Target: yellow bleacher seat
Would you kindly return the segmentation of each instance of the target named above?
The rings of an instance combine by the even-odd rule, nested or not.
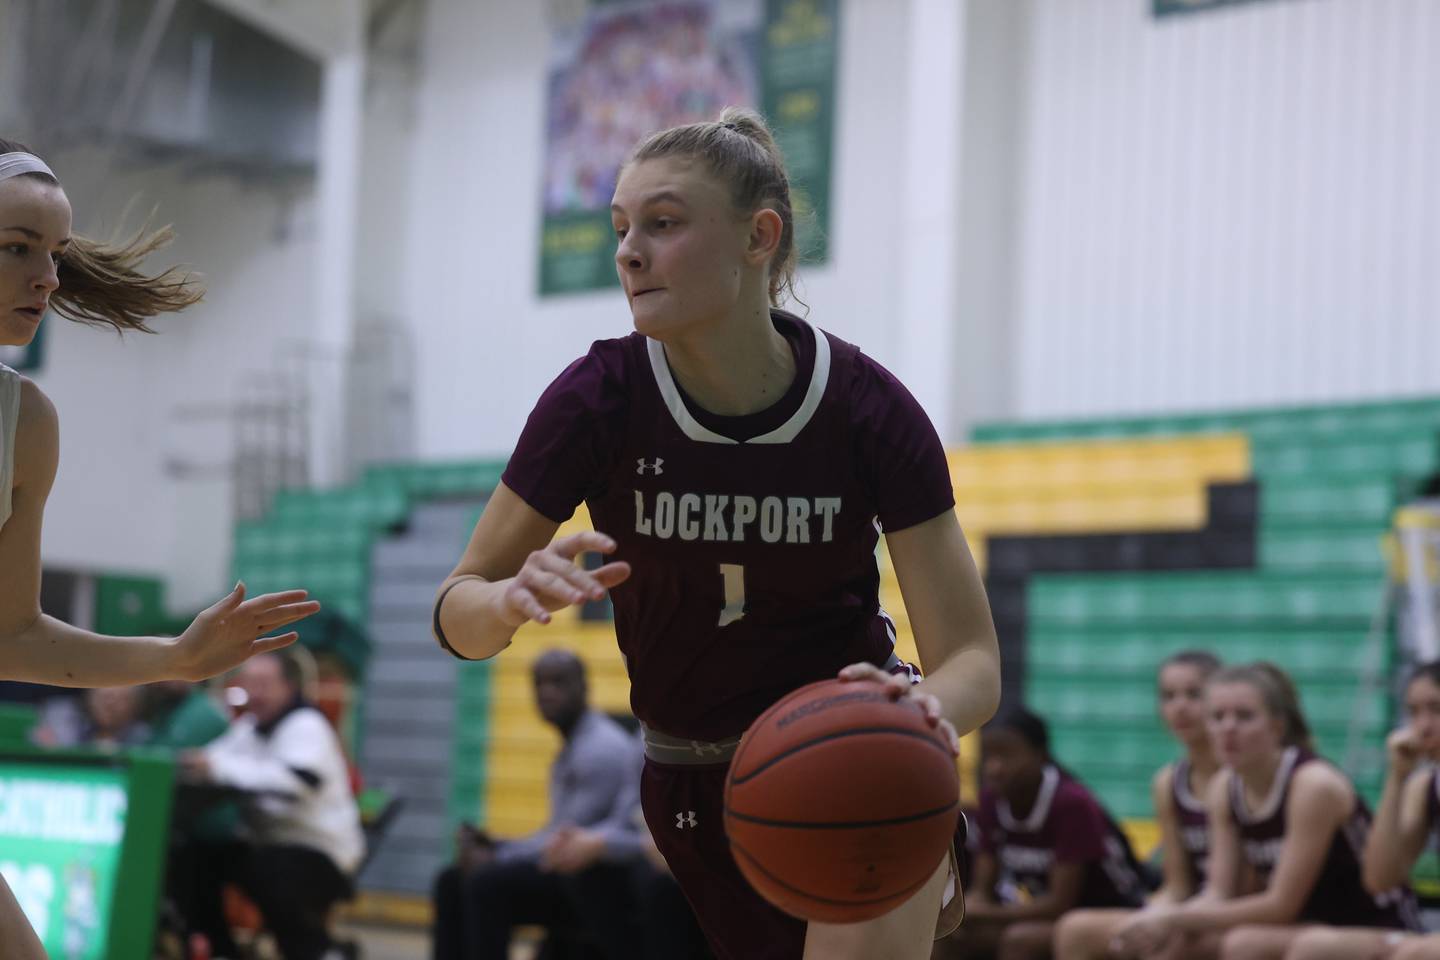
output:
[[[1251,473],[1249,438],[1236,434],[1155,439],[988,445],[952,450],[948,456],[957,503],[957,513],[978,566],[984,570],[986,537],[993,535],[1040,535],[1201,528],[1207,521],[1208,485],[1246,480]]]
[[[1156,820],[1126,820],[1121,823],[1121,827],[1129,840],[1133,850],[1139,859],[1143,861],[1149,860],[1160,844],[1160,828]]]
[[[522,747],[512,746],[507,749],[499,749],[499,743],[492,747],[496,782],[508,784],[518,782],[543,783],[547,780],[549,772],[549,759],[542,754],[537,753],[532,745]]]
[[[1061,487],[1042,488],[1034,487],[1005,492],[991,488],[978,489],[972,494],[956,490],[957,510],[961,522],[971,536],[982,533],[989,535],[1030,535],[1135,530],[1196,528],[1207,522],[1207,488],[1213,479],[1199,477],[1186,480],[1152,480],[1128,486],[1081,481]]]
[[[1251,476],[1249,439],[1241,434],[1151,439],[1102,440],[1078,442],[980,445],[952,450],[947,457],[956,493],[992,489],[1007,493],[1033,488],[1053,488],[1080,482],[1140,487],[1152,482],[1208,478],[1210,482],[1241,481]]]

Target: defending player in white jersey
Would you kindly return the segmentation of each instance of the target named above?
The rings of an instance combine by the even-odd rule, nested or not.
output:
[[[294,632],[275,637],[265,636],[318,610],[302,589],[246,599],[243,584],[205,611],[178,638],[101,636],[44,615],[39,608],[42,516],[58,464],[58,418],[53,404],[35,383],[0,364],[0,678],[73,687],[107,687],[170,679],[200,680],[228,670],[254,654],[283,647],[297,639]],[[201,291],[190,279],[171,271],[148,277],[137,270],[144,257],[169,241],[168,231],[139,236],[120,247],[105,246],[71,234],[71,203],[47,163],[19,144],[0,139],[0,345],[28,345],[48,310],[81,322],[143,332],[148,317],[185,308],[200,299]],[[6,884],[0,878],[0,939],[7,960],[44,958],[44,951]]]

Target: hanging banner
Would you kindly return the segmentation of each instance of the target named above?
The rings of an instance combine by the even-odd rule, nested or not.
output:
[[[824,262],[830,188],[838,30],[838,0],[595,0],[584,17],[553,31],[548,93],[539,286],[542,295],[590,290],[619,285],[613,260],[616,244],[608,210],[620,166],[632,148],[648,134],[670,126],[715,119],[724,106],[758,108],[770,123],[789,166],[797,225],[797,248],[804,262]]]

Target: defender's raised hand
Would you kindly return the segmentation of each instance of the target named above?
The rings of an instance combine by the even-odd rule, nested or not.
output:
[[[299,637],[294,630],[278,636],[266,636],[271,632],[296,622],[318,611],[321,604],[307,599],[308,591],[296,590],[267,594],[247,600],[243,581],[230,594],[200,613],[175,642],[174,661],[176,678],[192,681],[200,681],[232,669],[252,656],[288,646]]]

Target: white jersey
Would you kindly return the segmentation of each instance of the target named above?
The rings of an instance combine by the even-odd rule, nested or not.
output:
[[[363,858],[365,846],[358,810],[350,788],[349,771],[337,734],[322,713],[312,707],[298,705],[280,717],[269,730],[258,729],[253,715],[242,716],[221,736],[204,748],[215,782],[263,793],[254,806],[254,827],[261,842],[304,846],[327,854],[343,874],[352,875]]]
[[[14,475],[15,446],[21,391],[21,379],[19,373],[0,363],[0,527],[8,520],[12,509],[12,490]]]

